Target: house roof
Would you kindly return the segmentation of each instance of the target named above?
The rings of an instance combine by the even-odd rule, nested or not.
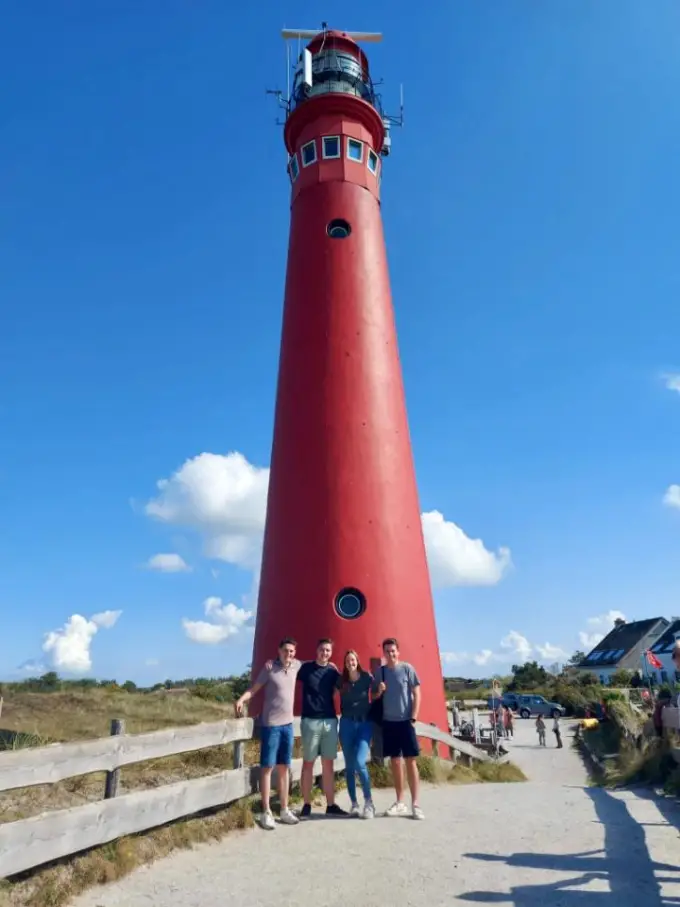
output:
[[[651,651],[655,654],[668,654],[673,650],[676,639],[680,637],[680,619],[674,619],[666,629],[663,634],[651,648]]]
[[[647,634],[654,630],[655,626],[659,624],[659,632],[668,627],[668,621],[661,617],[657,617],[644,620],[626,623],[614,628],[579,664],[578,668],[597,668],[603,666],[611,667],[616,665],[632,650],[636,647]]]

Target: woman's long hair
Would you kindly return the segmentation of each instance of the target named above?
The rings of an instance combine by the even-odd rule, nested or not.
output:
[[[347,657],[353,654],[357,661],[357,671],[360,676],[363,672],[363,669],[362,669],[358,654],[355,650],[350,649],[346,652],[343,660],[342,683],[342,688],[344,691],[348,687],[350,682],[349,671],[347,667]]]

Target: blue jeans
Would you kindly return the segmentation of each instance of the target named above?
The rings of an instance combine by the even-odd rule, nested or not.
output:
[[[355,775],[358,773],[365,801],[372,800],[370,781],[366,763],[368,758],[373,728],[371,721],[356,721],[341,717],[340,722],[339,733],[346,766],[345,771],[348,792],[352,804],[357,803],[357,796]]]

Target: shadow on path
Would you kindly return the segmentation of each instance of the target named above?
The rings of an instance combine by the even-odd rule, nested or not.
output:
[[[673,865],[652,861],[646,844],[644,829],[630,814],[624,801],[618,799],[602,788],[585,788],[584,792],[592,801],[596,814],[604,829],[604,846],[602,850],[571,854],[516,853],[506,857],[487,854],[465,854],[467,858],[491,862],[503,861],[509,867],[567,873],[574,873],[573,877],[552,883],[512,887],[509,893],[475,891],[460,895],[459,900],[484,904],[512,904],[516,907],[612,907],[663,907],[680,903],[680,897],[661,897],[660,881],[680,884],[680,863]],[[594,880],[606,880],[610,891],[573,890]],[[662,879],[655,876],[655,870],[670,874]]]

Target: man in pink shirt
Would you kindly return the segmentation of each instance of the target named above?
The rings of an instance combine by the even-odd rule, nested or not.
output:
[[[261,713],[260,786],[263,810],[259,823],[263,829],[274,830],[276,826],[270,807],[271,775],[273,767],[277,766],[277,782],[280,804],[280,820],[282,824],[295,825],[299,820],[288,807],[289,783],[289,774],[292,758],[294,737],[293,714],[296,681],[301,662],[296,659],[296,641],[286,637],[279,643],[278,658],[262,668],[251,688],[238,699],[235,706],[237,716],[243,715],[243,707],[260,689],[264,689],[264,700]]]

